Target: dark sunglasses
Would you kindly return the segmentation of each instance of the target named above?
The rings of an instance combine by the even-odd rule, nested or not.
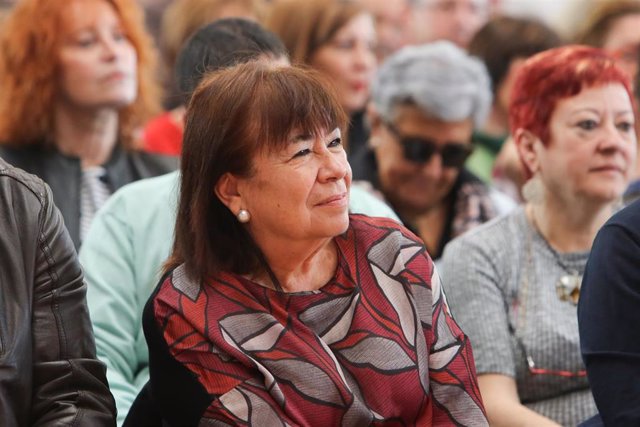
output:
[[[403,154],[405,159],[415,163],[425,163],[429,161],[433,155],[438,153],[441,157],[443,167],[456,168],[462,168],[473,149],[472,145],[456,142],[448,142],[444,144],[438,144],[432,139],[416,136],[408,136],[402,135],[394,125],[388,122],[384,124],[398,140],[403,147]]]

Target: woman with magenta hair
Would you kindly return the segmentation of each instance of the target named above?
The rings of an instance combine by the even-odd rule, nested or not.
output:
[[[576,425],[597,413],[580,352],[576,310],[584,268],[596,233],[616,209],[632,173],[636,155],[635,115],[628,76],[602,50],[581,46],[567,46],[540,53],[526,61],[515,82],[509,110],[513,135],[520,159],[530,177],[524,188],[525,204],[513,213],[477,228],[450,243],[445,250],[440,269],[453,313],[473,343],[480,388],[490,423],[497,426],[504,425]]]

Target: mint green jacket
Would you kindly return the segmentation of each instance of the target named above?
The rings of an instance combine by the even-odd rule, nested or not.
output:
[[[142,311],[147,300],[159,280],[161,265],[168,256],[172,245],[179,180],[179,172],[174,172],[159,177],[142,180],[126,186],[116,192],[96,215],[80,250],[80,261],[84,269],[87,285],[87,300],[93,324],[98,357],[107,365],[107,378],[116,402],[118,413],[118,426],[122,425],[130,407],[142,387],[148,380],[148,352],[141,324]],[[351,187],[350,212],[377,216],[383,216],[399,220],[391,208],[362,188],[355,185]]]

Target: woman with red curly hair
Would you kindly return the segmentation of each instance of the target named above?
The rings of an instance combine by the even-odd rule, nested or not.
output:
[[[526,61],[516,78],[510,104],[511,131],[529,179],[524,188],[525,205],[513,213],[480,227],[448,244],[439,267],[452,311],[473,344],[480,389],[491,425],[570,425],[576,425],[597,413],[580,352],[576,309],[584,270],[596,233],[615,210],[633,172],[636,157],[635,110],[628,76],[602,50],[584,46],[567,46],[543,52]]]
[[[167,172],[175,168],[175,160],[136,151],[136,131],[157,110],[159,91],[153,77],[155,72],[155,54],[149,37],[145,34],[141,12],[133,0],[25,0],[18,3],[4,22],[0,42],[0,156],[14,165],[43,178],[52,189],[54,199],[77,248],[94,214],[113,191],[129,182]]]

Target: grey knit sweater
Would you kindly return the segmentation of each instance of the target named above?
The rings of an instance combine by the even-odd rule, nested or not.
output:
[[[512,213],[485,224],[452,241],[446,248],[438,267],[453,315],[471,341],[478,374],[489,373],[503,374],[516,379],[520,400],[529,408],[564,425],[574,426],[597,412],[586,377],[571,375],[584,370],[580,353],[576,309],[572,303],[559,300],[556,291],[556,283],[560,277],[574,270],[582,274],[589,252],[559,254],[551,249],[538,231],[531,226],[522,207]],[[526,364],[528,355],[539,369],[546,373],[532,373]],[[566,376],[559,375],[559,370],[570,375]]]

